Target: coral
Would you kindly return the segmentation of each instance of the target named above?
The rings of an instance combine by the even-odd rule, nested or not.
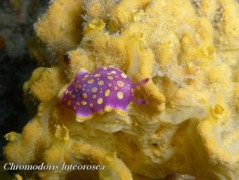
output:
[[[50,4],[47,12],[38,21],[35,26],[36,34],[51,51],[51,57],[54,61],[53,67],[42,67],[35,70],[31,78],[23,87],[29,102],[38,104],[36,115],[24,128],[21,134],[12,133],[5,135],[9,142],[4,150],[7,160],[21,164],[39,164],[43,162],[47,164],[78,164],[104,164],[106,169],[97,171],[94,178],[107,179],[158,179],[173,173],[188,174],[198,179],[236,179],[239,175],[239,143],[238,138],[239,134],[238,123],[239,107],[238,103],[239,97],[238,69],[239,51],[239,3],[234,0],[225,1],[221,0],[131,0],[112,1],[100,0],[55,0]],[[60,90],[72,81],[81,68],[93,73],[98,67],[111,65],[121,70],[134,82],[150,77],[150,81],[135,92],[135,96],[150,102],[144,106],[132,103],[128,104],[126,116],[113,111],[95,116],[88,120],[81,123],[77,122],[75,113],[64,105],[57,96]],[[92,172],[74,171],[62,171],[38,171],[38,176],[43,179],[83,177],[86,175],[90,178]]]

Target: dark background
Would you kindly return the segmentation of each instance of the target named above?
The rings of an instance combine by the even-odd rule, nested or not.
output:
[[[30,77],[32,72],[39,64],[36,63],[29,52],[29,48],[33,45],[37,48],[37,39],[35,36],[33,26],[40,14],[45,12],[49,0],[1,0],[0,3],[0,147],[1,145],[0,155],[1,161],[4,159],[3,154],[3,148],[7,143],[4,138],[5,134],[12,131],[21,132],[24,125],[32,118],[29,114],[23,102],[23,85]]]

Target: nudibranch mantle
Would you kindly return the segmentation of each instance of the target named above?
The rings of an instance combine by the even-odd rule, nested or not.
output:
[[[126,114],[126,109],[128,105],[132,100],[139,104],[147,103],[143,100],[137,99],[134,98],[134,89],[148,82],[149,78],[142,80],[137,83],[133,83],[127,75],[122,71],[114,67],[99,67],[95,72],[91,73],[83,69],[79,71],[76,75],[74,81],[62,88],[59,94],[61,101],[68,107],[74,110],[76,115],[76,120],[79,122],[92,118],[95,113],[102,114],[105,112],[115,111],[121,114]]]

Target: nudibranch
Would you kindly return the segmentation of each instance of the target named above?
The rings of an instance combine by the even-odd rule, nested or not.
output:
[[[91,73],[83,69],[79,71],[76,75],[74,79],[71,83],[67,85],[60,91],[59,96],[62,102],[68,107],[74,110],[76,115],[76,120],[80,122],[91,118],[95,114],[102,114],[105,112],[115,111],[121,114],[125,114],[128,104],[133,101],[139,104],[145,104],[146,101],[134,98],[134,92],[135,88],[141,86],[149,81],[149,78],[144,79],[134,84],[129,77],[122,71],[114,67],[99,67],[95,72]]]

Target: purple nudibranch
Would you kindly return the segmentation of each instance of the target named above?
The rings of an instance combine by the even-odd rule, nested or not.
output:
[[[125,114],[128,104],[133,101],[139,104],[145,104],[146,101],[139,99],[134,98],[134,92],[135,88],[143,85],[149,81],[149,78],[144,79],[134,84],[127,75],[122,71],[114,67],[99,67],[95,72],[91,73],[85,70],[81,70],[76,74],[75,79],[71,83],[67,85],[60,91],[59,96],[62,102],[68,107],[74,110],[76,114],[77,121],[81,122],[84,120],[90,119],[94,114],[115,111],[121,114]]]

